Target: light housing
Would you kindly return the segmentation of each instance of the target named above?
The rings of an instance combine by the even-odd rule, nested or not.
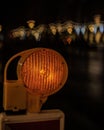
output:
[[[8,106],[12,108],[9,109],[13,109],[16,108],[17,110],[22,108],[24,107],[19,105],[21,104],[24,105],[26,108],[28,112],[40,112],[42,105],[47,99],[48,96],[53,94],[60,90],[64,85],[68,77],[68,66],[66,61],[62,55],[58,52],[52,49],[46,48],[34,48],[32,49],[26,50],[17,54],[10,59],[6,66],[4,74],[4,109],[8,109]],[[19,56],[21,57],[18,62],[17,67],[17,74],[18,80],[16,81],[10,81],[6,80],[6,77],[7,67],[11,61],[17,57]],[[17,98],[16,103],[15,101],[15,97],[16,99],[14,92],[14,88],[10,88],[13,87],[13,84],[15,88],[15,92],[17,95]],[[10,89],[11,89],[9,96],[11,97],[9,97],[7,96]],[[17,93],[17,89],[20,93],[17,94]],[[23,100],[22,98],[22,94],[23,96],[24,94]],[[10,98],[10,100],[7,99]],[[18,97],[19,96],[21,96],[21,97]],[[10,104],[11,102],[11,106]]]

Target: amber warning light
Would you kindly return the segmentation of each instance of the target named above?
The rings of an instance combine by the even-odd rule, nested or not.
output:
[[[23,52],[25,53],[20,53],[21,57],[18,63],[17,68],[17,73],[19,82],[22,82],[25,87],[24,87],[27,91],[27,110],[30,112],[40,112],[42,105],[47,99],[48,96],[53,94],[60,90],[64,85],[67,79],[68,75],[68,67],[66,62],[63,56],[58,52],[52,49],[46,48],[36,48],[25,51]]]

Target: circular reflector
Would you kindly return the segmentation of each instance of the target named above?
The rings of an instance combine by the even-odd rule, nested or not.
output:
[[[26,87],[29,92],[38,94],[46,96],[50,95],[56,92],[63,87],[67,79],[68,75],[68,67],[66,62],[64,58],[61,54],[54,50],[46,48],[35,48],[33,52],[29,55],[28,56],[24,61],[21,70],[21,76],[24,83]]]

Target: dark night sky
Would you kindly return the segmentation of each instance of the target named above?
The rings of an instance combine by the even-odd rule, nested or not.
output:
[[[89,20],[90,19],[92,19],[94,14],[100,13],[102,16],[102,18],[104,14],[103,1],[103,0],[65,0],[29,0],[21,1],[23,0],[13,1],[14,2],[4,0],[1,5],[0,12],[0,23],[9,26],[14,26],[23,25],[27,20],[32,19],[36,20],[37,24],[43,23],[47,23],[54,22],[59,20],[63,20],[63,21],[71,19],[72,20],[78,22],[85,22]]]

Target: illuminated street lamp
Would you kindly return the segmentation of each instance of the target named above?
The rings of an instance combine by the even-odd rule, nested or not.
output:
[[[28,20],[27,23],[29,28],[32,29],[34,28],[35,24],[35,20]]]

